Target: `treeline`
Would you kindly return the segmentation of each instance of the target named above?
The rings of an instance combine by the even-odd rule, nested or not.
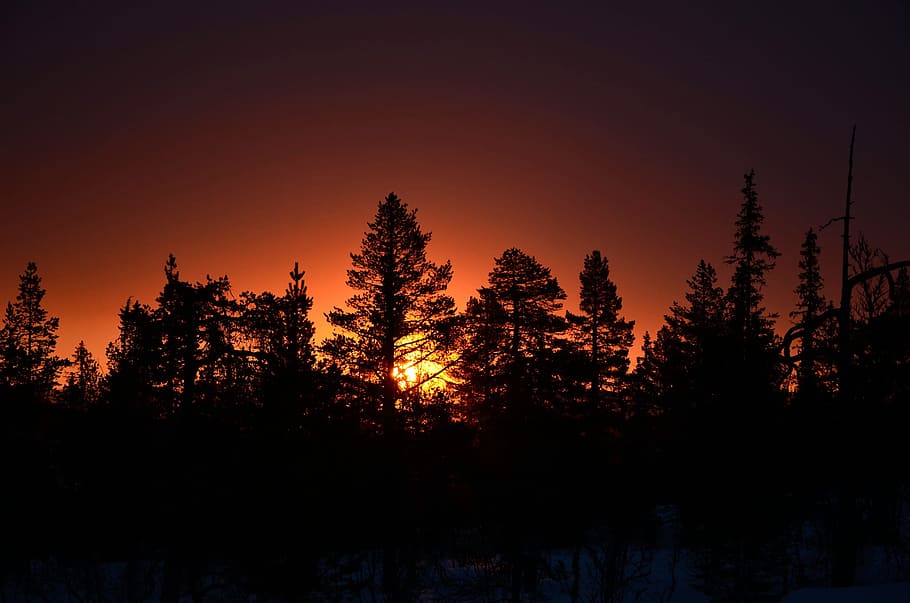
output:
[[[903,452],[910,402],[910,262],[892,262],[861,237],[848,250],[847,307],[833,305],[824,296],[816,232],[809,228],[802,247],[792,328],[780,336],[763,302],[763,288],[780,255],[763,228],[753,172],[745,175],[731,254],[732,280],[724,289],[711,262],[698,261],[683,302],[674,302],[655,337],[644,334],[643,354],[632,368],[633,321],[627,319],[607,259],[596,249],[583,258],[578,312],[564,310],[565,291],[549,269],[528,252],[512,247],[496,258],[488,279],[460,313],[448,291],[453,266],[426,258],[431,236],[420,228],[416,211],[392,193],[381,201],[347,273],[351,297],[326,315],[336,333],[315,343],[311,301],[300,266],[295,264],[284,293],[233,292],[227,276],[194,283],[182,279],[173,255],[164,266],[165,285],[152,305],[129,299],[119,312],[119,335],[106,349],[107,371],[80,342],[70,360],[55,354],[59,321],[44,309],[40,275],[31,262],[20,277],[18,297],[7,305],[0,334],[0,463],[7,494],[0,501],[0,514],[10,519],[0,556],[17,559],[59,555],[164,559],[161,599],[176,601],[202,559],[244,559],[265,590],[279,587],[304,599],[329,552],[380,550],[383,592],[400,592],[427,550],[460,551],[459,529],[479,529],[511,573],[513,599],[537,579],[532,552],[551,546],[581,546],[590,527],[608,515],[613,525],[640,524],[659,502],[676,504],[693,536],[762,544],[760,525],[776,531],[824,510],[833,583],[850,584],[863,538],[894,539],[900,522],[898,490],[908,477]]]
[[[232,292],[228,276],[195,283],[182,280],[173,255],[164,266],[165,283],[153,306],[129,299],[119,313],[119,337],[107,346],[107,372],[81,342],[68,361],[55,355],[59,318],[47,316],[37,267],[31,262],[21,276],[17,298],[8,304],[0,334],[0,390],[6,399],[54,402],[79,410],[102,406],[162,419],[206,415],[247,427],[259,418],[291,431],[326,422],[341,422],[378,432],[426,430],[438,422],[461,422],[481,429],[550,414],[621,422],[669,415],[678,420],[736,409],[768,410],[795,404],[822,404],[839,396],[839,345],[835,307],[824,296],[816,231],[808,229],[799,260],[798,304],[790,316],[799,328],[796,340],[775,334],[776,318],[763,307],[763,287],[780,254],[762,230],[763,218],[752,173],[746,174],[731,254],[723,260],[734,267],[730,285],[722,289],[711,262],[699,260],[682,303],[674,302],[654,338],[646,332],[637,365],[630,370],[633,321],[626,319],[607,259],[594,249],[583,261],[579,313],[563,311],[564,290],[548,268],[522,249],[509,248],[496,258],[488,279],[460,314],[446,290],[453,274],[451,263],[437,264],[426,258],[430,234],[422,231],[414,211],[393,193],[381,201],[346,279],[353,293],[344,306],[326,314],[336,334],[317,345],[303,271],[295,264],[285,293]],[[907,395],[910,283],[905,265],[893,271],[883,270],[859,283],[852,295],[850,332],[852,401],[862,406],[894,404]],[[861,237],[849,252],[854,276],[888,265],[887,257]]]

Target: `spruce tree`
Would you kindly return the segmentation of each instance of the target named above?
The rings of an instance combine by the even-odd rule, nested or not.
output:
[[[566,317],[571,327],[574,341],[585,354],[589,373],[590,399],[597,407],[602,403],[604,389],[615,396],[619,393],[621,381],[627,373],[629,365],[628,351],[633,342],[634,321],[628,321],[619,315],[622,309],[622,298],[618,296],[616,284],[610,279],[608,260],[601,255],[600,251],[596,250],[585,257],[583,270],[580,274],[580,314],[566,313]]]
[[[713,400],[718,394],[718,378],[724,371],[726,359],[725,316],[725,303],[723,289],[717,286],[717,276],[713,265],[701,259],[692,278],[686,281],[689,291],[685,294],[686,304],[674,302],[665,318],[666,328],[661,330],[659,339],[663,352],[661,370],[674,399],[673,403],[678,409],[680,404],[690,409]]]
[[[774,320],[776,315],[767,313],[762,305],[763,299],[762,289],[766,283],[766,274],[773,269],[780,254],[770,242],[770,236],[761,232],[764,217],[755,186],[755,171],[744,174],[743,200],[736,222],[733,254],[727,258],[726,262],[735,266],[729,294],[731,325],[740,340],[747,345],[754,342],[760,345],[768,345],[773,337]]]
[[[780,254],[770,241],[770,237],[761,231],[764,217],[755,186],[755,174],[753,170],[744,175],[743,200],[737,217],[733,254],[725,260],[735,268],[728,293],[731,366],[721,375],[724,387],[731,396],[744,399],[760,400],[776,389],[778,377],[776,373],[776,355],[773,349],[776,314],[768,313],[763,305],[763,291],[767,273],[773,269]]]
[[[29,262],[20,279],[16,301],[8,303],[0,332],[0,376],[4,385],[28,398],[46,398],[54,388],[59,374],[67,362],[54,354],[58,335],[59,321],[58,317],[50,317],[42,302],[46,292],[41,286],[41,280],[35,263]]]
[[[405,389],[414,390],[437,375],[420,369],[425,366],[444,367],[448,364],[448,347],[455,316],[455,301],[446,291],[453,275],[451,263],[437,264],[428,259],[426,253],[431,233],[422,231],[418,222],[416,209],[412,209],[394,193],[390,193],[379,205],[375,216],[363,238],[359,252],[351,254],[352,268],[347,271],[347,284],[356,293],[346,301],[347,309],[335,308],[326,315],[329,323],[340,330],[323,348],[349,375],[378,390],[371,398],[378,403],[384,429],[388,432],[397,426],[396,409],[403,398]],[[401,379],[405,373],[410,380]]]
[[[641,355],[636,360],[636,364],[630,377],[632,398],[637,407],[637,412],[644,414],[659,414],[662,410],[659,403],[661,396],[661,381],[659,371],[659,357],[655,344],[647,330],[642,337]]]
[[[817,319],[828,307],[823,292],[823,278],[821,274],[818,257],[820,252],[817,242],[817,235],[811,227],[806,233],[804,241],[801,247],[799,266],[799,283],[795,290],[798,298],[797,309],[790,313],[791,318],[806,326],[800,341],[799,365],[797,371],[797,384],[801,394],[811,395],[817,392],[819,386],[818,363],[819,343],[818,339],[819,325],[814,324]]]

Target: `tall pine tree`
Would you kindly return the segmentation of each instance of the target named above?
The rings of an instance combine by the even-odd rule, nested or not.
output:
[[[823,292],[823,278],[820,271],[819,256],[820,251],[817,241],[817,235],[811,227],[806,233],[804,241],[801,247],[799,265],[799,283],[795,290],[797,297],[797,309],[790,313],[791,318],[806,326],[800,341],[799,364],[797,370],[797,386],[801,395],[810,396],[817,394],[821,383],[818,362],[820,325],[815,324],[819,316],[826,310],[828,305]]]
[[[661,361],[668,401],[678,410],[693,409],[701,405],[715,401],[720,393],[718,387],[719,377],[725,370],[727,351],[724,292],[717,284],[717,276],[713,265],[701,259],[692,278],[686,281],[689,289],[685,296],[686,304],[674,302],[665,318],[666,326],[659,334],[658,340],[662,351]]]
[[[369,223],[358,253],[351,253],[352,267],[347,273],[347,285],[357,293],[346,301],[347,309],[335,308],[326,315],[329,323],[341,331],[324,346],[324,351],[335,358],[347,373],[378,389],[377,395],[371,396],[378,404],[384,429],[388,432],[398,425],[396,410],[403,398],[405,389],[416,389],[436,375],[420,370],[424,366],[445,367],[448,363],[448,346],[455,316],[455,301],[446,291],[453,275],[451,263],[437,264],[427,259],[426,252],[432,233],[422,231],[417,219],[416,209],[412,209],[393,192],[379,203],[374,220]],[[415,379],[403,381],[402,374],[413,375]]]
[[[46,291],[41,287],[41,280],[35,263],[29,262],[24,273],[21,275],[16,300],[8,303],[0,332],[0,378],[5,386],[27,398],[46,398],[54,388],[58,375],[67,362],[55,355],[59,318],[50,316],[42,304]]]
[[[746,344],[767,345],[773,337],[774,320],[776,315],[767,313],[762,305],[764,296],[762,290],[766,283],[766,274],[773,269],[780,254],[770,242],[770,236],[761,232],[764,217],[755,186],[755,171],[744,174],[743,200],[736,222],[733,254],[727,257],[727,263],[735,266],[729,294],[731,325],[740,340]]]
[[[733,253],[725,260],[734,267],[731,286],[728,292],[729,320],[732,349],[736,362],[726,376],[732,393],[742,397],[762,398],[776,383],[775,367],[776,355],[773,350],[775,314],[768,313],[763,305],[764,296],[762,290],[766,283],[766,274],[773,269],[780,254],[770,241],[770,237],[761,231],[764,217],[755,186],[755,171],[744,174],[743,200],[737,217]]]
[[[601,406],[605,391],[617,398],[622,379],[626,376],[629,365],[628,351],[633,342],[634,321],[628,321],[620,315],[622,308],[622,299],[617,293],[617,287],[610,277],[608,260],[602,256],[598,249],[585,257],[583,270],[580,274],[580,314],[566,313],[566,317],[571,327],[574,341],[585,354],[588,366],[590,399],[595,406]]]
[[[495,260],[495,266],[489,275],[489,285],[478,290],[479,296],[469,301],[466,316],[466,343],[460,371],[468,397],[481,404],[481,412],[489,416],[505,411],[521,414],[533,407],[555,402],[553,394],[557,388],[556,354],[563,346],[560,337],[567,328],[566,320],[557,314],[566,295],[555,277],[535,258],[516,248],[509,248]]]

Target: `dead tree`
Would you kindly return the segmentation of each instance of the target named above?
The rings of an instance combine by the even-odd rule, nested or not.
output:
[[[855,452],[847,443],[856,440],[850,433],[855,394],[851,344],[852,320],[851,302],[854,288],[875,278],[886,277],[892,300],[895,295],[895,282],[891,272],[910,265],[910,260],[893,262],[863,270],[851,277],[849,271],[851,209],[852,203],[853,157],[856,129],[854,125],[851,139],[844,215],[828,220],[823,228],[837,221],[843,221],[842,268],[840,305],[812,319],[794,326],[782,338],[783,361],[792,368],[799,357],[793,358],[790,352],[791,344],[829,320],[837,318],[837,352],[835,360],[838,387],[835,412],[839,427],[836,436],[840,441],[834,461],[841,475],[837,488],[832,536],[832,556],[831,581],[833,586],[844,587],[853,585],[860,537],[860,522],[857,504],[859,495],[854,478],[857,472]]]
[[[877,277],[884,276],[888,281],[890,297],[895,298],[895,281],[892,274],[903,267],[910,267],[910,259],[887,263],[861,272],[850,277],[849,272],[850,244],[850,228],[852,200],[853,163],[856,128],[855,124],[852,131],[849,155],[845,210],[843,215],[831,219],[820,228],[823,229],[837,221],[843,221],[842,249],[841,292],[839,305],[817,316],[793,326],[784,334],[780,346],[783,362],[792,369],[800,359],[800,355],[794,356],[791,350],[793,343],[832,319],[836,319],[838,324],[836,368],[838,379],[838,401],[842,409],[847,409],[852,399],[852,386],[850,336],[852,328],[851,301],[854,288]]]

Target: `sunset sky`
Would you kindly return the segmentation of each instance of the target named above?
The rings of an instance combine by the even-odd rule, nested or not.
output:
[[[768,233],[782,254],[766,288],[768,304],[788,327],[800,245],[805,230],[842,213],[850,130],[856,122],[855,228],[897,260],[910,258],[908,184],[910,157],[910,7],[902,2],[827,2],[607,3],[444,3],[316,2],[108,3],[11,0],[0,11],[0,61],[3,83],[0,146],[0,304],[15,297],[18,278],[28,261],[36,261],[48,292],[45,306],[61,319],[59,354],[68,356],[80,338],[100,360],[116,333],[117,311],[129,296],[151,304],[164,282],[163,263],[171,252],[189,281],[229,274],[234,290],[283,291],[295,260],[304,268],[320,337],[329,334],[322,314],[349,296],[344,274],[379,201],[393,190],[417,211],[422,227],[433,232],[429,256],[454,263],[453,293],[460,307],[481,284],[505,247],[518,246],[550,267],[568,293],[566,309],[577,309],[578,276],[585,254],[596,247],[608,258],[628,318],[636,320],[636,348],[645,329],[654,333],[701,257],[716,264],[725,287],[743,173],[754,167]],[[836,285],[839,237],[831,228],[821,233],[822,260],[831,295]]]

